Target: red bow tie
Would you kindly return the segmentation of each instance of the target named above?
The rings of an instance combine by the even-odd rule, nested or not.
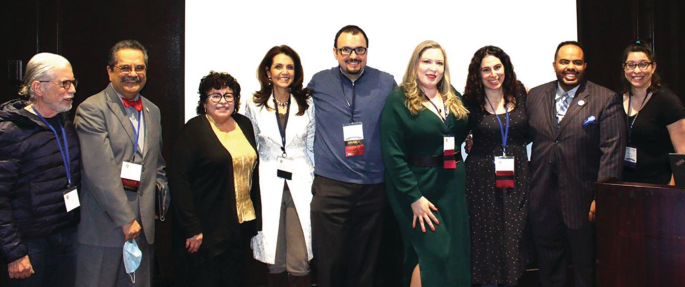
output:
[[[142,111],[142,101],[140,97],[139,96],[138,100],[133,101],[122,97],[124,107],[134,107],[134,109],[138,111]]]

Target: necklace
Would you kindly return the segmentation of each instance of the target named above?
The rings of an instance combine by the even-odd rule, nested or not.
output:
[[[282,102],[276,101],[277,106],[282,107],[287,107],[289,105],[289,101],[287,102]]]

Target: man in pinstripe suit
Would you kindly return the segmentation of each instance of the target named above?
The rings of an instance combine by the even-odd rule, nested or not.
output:
[[[620,95],[584,79],[585,62],[583,49],[578,42],[562,42],[557,48],[553,65],[558,79],[532,89],[527,97],[527,114],[530,126],[530,133],[533,143],[531,163],[530,207],[529,218],[538,257],[540,279],[544,286],[563,286],[567,278],[567,246],[570,246],[570,253],[574,268],[576,286],[592,286],[594,282],[594,253],[593,234],[595,182],[608,177],[620,178],[626,139],[625,116]]]

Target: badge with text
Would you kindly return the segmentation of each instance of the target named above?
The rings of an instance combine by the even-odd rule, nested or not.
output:
[[[77,189],[77,187],[73,186],[75,187],[72,187],[67,191],[63,193],[64,202],[65,202],[66,211],[69,212],[74,209],[79,207],[80,205],[79,197]]]
[[[455,140],[454,136],[448,135],[450,136],[444,136],[444,141],[443,151],[444,161],[443,168],[446,169],[455,169],[457,165],[456,157],[455,152]]]
[[[355,122],[348,124],[343,125],[343,134],[345,145],[345,153],[346,157],[358,156],[364,154],[363,133],[363,126],[361,122]]]
[[[142,165],[140,164],[132,163],[127,161],[123,161],[122,166],[121,173],[121,177],[123,185],[125,190],[130,191],[137,191],[137,189],[140,185],[140,181],[142,173]]]
[[[279,157],[278,159],[278,163],[277,176],[284,179],[288,180],[292,180],[293,162],[291,159],[287,158]]]
[[[514,188],[515,182],[514,173],[515,175],[515,160],[514,156],[496,156],[494,159],[495,166],[495,170],[496,188]]]
[[[637,160],[637,149],[633,147],[626,147],[626,150],[624,160],[624,166],[631,169],[635,169],[636,168]]]

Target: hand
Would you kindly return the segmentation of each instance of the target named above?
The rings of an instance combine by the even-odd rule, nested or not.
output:
[[[413,217],[412,228],[416,227],[417,217],[420,224],[422,232],[426,233],[425,223],[430,227],[432,231],[436,231],[434,226],[433,223],[434,221],[436,225],[440,223],[430,210],[436,211],[438,210],[433,204],[424,197],[422,197],[415,202],[411,204],[411,206],[413,213]]]
[[[121,227],[124,235],[125,242],[130,240],[135,239],[139,236],[141,229],[141,228],[137,221],[134,219],[133,221]]]
[[[589,217],[588,217],[590,222],[595,222],[595,200],[593,200],[591,204],[591,205],[589,213]]]
[[[30,262],[28,254],[23,257],[12,262],[8,264],[8,269],[9,277],[13,279],[22,279],[30,277],[31,275],[35,273]]]
[[[465,151],[469,154],[472,148],[474,143],[473,140],[473,136],[474,135],[470,134],[466,137],[465,142]]]
[[[197,252],[200,247],[202,243],[203,237],[203,233],[200,233],[190,238],[186,239],[186,242],[185,247],[187,248],[189,253],[193,253]]]

